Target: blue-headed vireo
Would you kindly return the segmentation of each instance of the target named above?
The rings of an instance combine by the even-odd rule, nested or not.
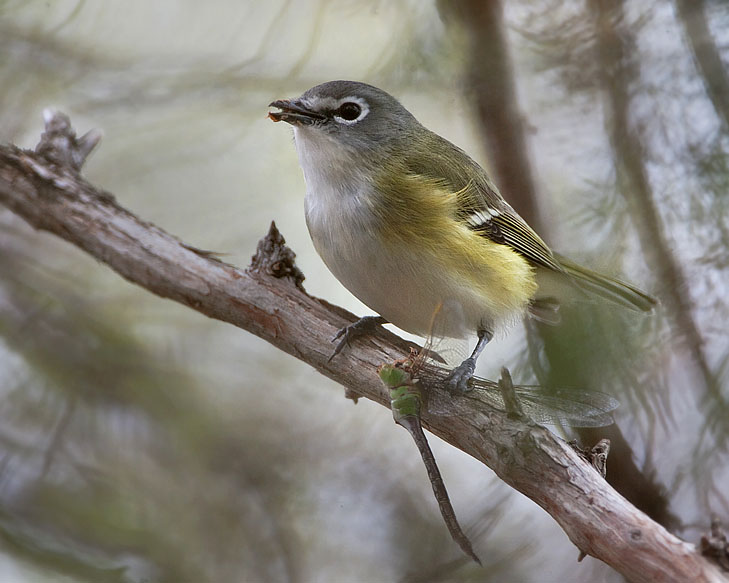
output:
[[[444,336],[462,338],[475,331],[479,339],[472,354],[449,374],[450,387],[466,391],[478,357],[497,329],[525,312],[549,322],[558,303],[578,290],[590,291],[632,308],[649,312],[657,301],[635,287],[591,271],[555,254],[502,197],[485,171],[463,151],[421,125],[393,96],[371,85],[349,81],[332,81],[313,87],[296,99],[274,101],[269,116],[273,121],[285,121],[293,126],[296,148],[306,183],[305,210],[307,225],[316,250],[337,279],[360,300],[382,317],[362,320],[388,322],[414,334],[428,335],[434,313],[443,306],[450,306],[440,330]]]

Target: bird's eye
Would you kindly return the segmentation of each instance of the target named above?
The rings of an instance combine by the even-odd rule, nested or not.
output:
[[[362,109],[360,105],[356,103],[352,102],[346,102],[340,106],[334,114],[347,121],[351,121],[355,120],[360,116]]]

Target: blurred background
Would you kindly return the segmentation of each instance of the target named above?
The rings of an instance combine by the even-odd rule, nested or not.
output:
[[[52,105],[68,113],[78,133],[102,128],[105,140],[84,168],[86,176],[131,211],[195,246],[225,253],[224,259],[244,268],[273,218],[297,255],[309,292],[361,314],[371,313],[334,280],[312,248],[303,218],[304,185],[288,126],[267,121],[267,103],[338,77],[370,82],[397,96],[426,126],[462,147],[490,170],[505,196],[555,249],[589,266],[620,276],[659,296],[662,305],[652,317],[594,303],[565,308],[560,328],[518,325],[488,346],[478,374],[492,378],[507,364],[518,382],[602,390],[621,400],[615,426],[577,436],[587,445],[611,437],[608,479],[630,500],[678,535],[695,544],[715,513],[729,524],[728,256],[729,228],[729,5],[720,0],[532,0],[455,2],[324,0],[254,2],[7,0],[0,2],[0,141],[33,148],[42,132],[42,110]],[[578,564],[578,551],[544,511],[504,485],[472,458],[430,437],[454,505],[486,568],[482,569],[464,558],[445,530],[415,446],[384,409],[362,399],[355,407],[339,386],[251,335],[133,286],[79,250],[47,234],[35,232],[7,209],[0,212],[0,581],[226,582],[231,581],[621,581],[614,571],[590,557]]]

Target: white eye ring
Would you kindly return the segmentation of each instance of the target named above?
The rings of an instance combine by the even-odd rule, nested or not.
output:
[[[362,98],[354,96],[348,96],[338,100],[333,108],[336,112],[344,103],[356,103],[360,108],[360,114],[356,118],[349,120],[335,114],[333,117],[336,122],[346,125],[353,125],[366,117],[369,112],[369,107],[367,102]]]

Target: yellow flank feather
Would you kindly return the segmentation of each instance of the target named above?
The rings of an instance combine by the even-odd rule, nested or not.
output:
[[[439,266],[443,279],[463,287],[465,295],[481,302],[482,323],[498,324],[523,312],[537,291],[535,271],[526,259],[507,245],[499,244],[477,234],[457,218],[458,200],[459,193],[449,191],[438,181],[419,175],[386,169],[382,174],[388,177],[387,184],[378,184],[378,190],[388,192],[388,202],[381,205],[375,204],[375,210],[384,224],[397,225],[395,229],[384,229],[382,235],[388,246],[419,249],[429,272],[435,265]],[[469,321],[467,327],[476,328],[481,322]],[[467,305],[463,307],[467,319],[472,311]],[[442,301],[459,301],[459,298],[443,297]],[[425,279],[423,285],[429,285]]]

